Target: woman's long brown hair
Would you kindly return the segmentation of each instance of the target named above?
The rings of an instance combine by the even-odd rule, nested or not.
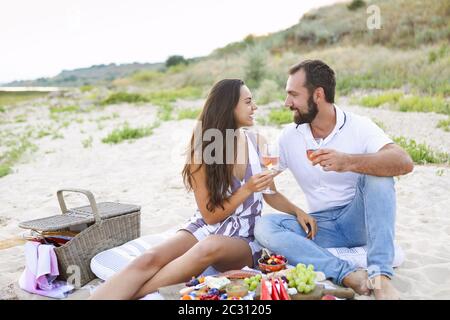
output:
[[[240,98],[240,90],[244,83],[241,79],[224,79],[215,84],[209,93],[202,111],[198,119],[200,125],[202,126],[201,135],[198,142],[201,143],[201,149],[194,145],[195,143],[193,134],[190,141],[188,160],[183,169],[182,174],[184,183],[189,192],[193,188],[193,174],[199,170],[204,166],[206,171],[206,183],[209,194],[209,200],[206,207],[209,211],[214,212],[217,207],[225,208],[222,206],[226,200],[227,194],[232,184],[233,170],[234,164],[218,163],[194,165],[194,153],[201,151],[201,156],[207,146],[215,141],[203,141],[203,137],[206,130],[211,129],[218,129],[222,134],[223,140],[223,155],[222,159],[226,159],[227,152],[226,133],[227,129],[237,130],[237,125],[234,116],[234,110],[238,103]],[[233,144],[236,147],[236,136]],[[233,154],[236,155],[235,149]],[[192,168],[195,168],[192,172]]]

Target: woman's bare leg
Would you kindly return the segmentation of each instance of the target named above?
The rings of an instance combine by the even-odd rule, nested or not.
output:
[[[182,255],[198,242],[196,238],[189,232],[181,230],[172,237],[150,249],[134,260],[124,269],[113,276],[93,292],[89,299],[129,299],[133,297],[140,288],[162,268],[171,261]]]
[[[245,266],[252,266],[253,262],[251,249],[247,242],[241,239],[218,235],[212,235],[199,242],[181,256],[169,263],[161,269],[149,280],[142,287],[133,298],[137,299],[151,292],[155,291],[160,287],[187,281],[193,276],[197,276],[207,268],[212,265],[219,271],[224,271],[232,269],[240,269]]]

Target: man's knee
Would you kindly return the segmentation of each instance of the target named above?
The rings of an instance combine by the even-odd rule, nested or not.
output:
[[[365,184],[374,185],[394,185],[394,178],[392,177],[384,177],[369,175],[364,175],[365,180]]]
[[[266,216],[268,215],[263,215],[257,220],[255,224],[255,228],[254,233],[255,233],[255,237],[258,237],[258,235],[264,232],[268,225],[272,224]]]
[[[365,210],[368,214],[372,213],[379,217],[383,217],[383,219],[389,219],[383,221],[383,225],[386,226],[395,223],[396,203],[396,196],[395,185],[393,177],[381,177],[365,175],[364,181],[364,185],[362,193],[364,200]]]
[[[254,234],[257,241],[263,246],[269,248],[271,240],[276,236],[276,231],[281,230],[280,221],[286,218],[286,215],[280,214],[267,214],[260,216],[262,217],[256,221],[255,227]]]
[[[277,224],[276,214],[266,214],[264,215],[263,215],[256,221],[255,226],[254,234],[256,239],[260,242],[262,242],[259,240],[264,240],[263,234],[264,235],[271,234],[273,229],[278,223]]]
[[[368,175],[362,175],[360,179],[361,179],[360,182],[365,190],[371,192],[379,190],[384,191],[395,191],[394,187],[395,183],[393,177],[383,177]]]

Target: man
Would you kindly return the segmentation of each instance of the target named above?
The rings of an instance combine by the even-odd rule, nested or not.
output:
[[[413,162],[407,153],[393,142],[385,133],[368,118],[345,112],[334,104],[336,79],[334,71],[321,60],[307,60],[291,67],[286,87],[287,95],[285,105],[293,111],[295,122],[284,129],[280,138],[280,168],[289,168],[305,194],[311,216],[308,233],[303,230],[296,215],[277,214],[263,215],[256,225],[255,236],[260,243],[271,250],[287,257],[291,264],[301,263],[314,265],[316,269],[322,271],[337,284],[353,288],[359,294],[369,295],[372,289],[376,299],[398,299],[399,295],[390,282],[393,275],[393,267],[396,201],[393,176],[402,175],[413,171]],[[353,265],[332,255],[324,248],[333,247],[352,247],[368,245],[367,270],[356,269]],[[317,149],[308,158],[307,149]]]

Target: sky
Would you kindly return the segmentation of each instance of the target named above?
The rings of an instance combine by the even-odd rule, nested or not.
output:
[[[63,70],[69,70],[98,64],[143,62],[164,62],[168,56],[178,54],[188,58],[207,55],[217,48],[222,47],[231,42],[239,41],[249,34],[261,35],[278,31],[289,27],[297,23],[302,15],[311,9],[336,2],[336,0],[319,0],[311,1],[287,0],[119,0],[2,0],[0,4],[0,83],[21,80],[55,76]]]

